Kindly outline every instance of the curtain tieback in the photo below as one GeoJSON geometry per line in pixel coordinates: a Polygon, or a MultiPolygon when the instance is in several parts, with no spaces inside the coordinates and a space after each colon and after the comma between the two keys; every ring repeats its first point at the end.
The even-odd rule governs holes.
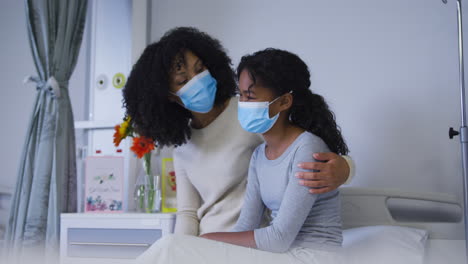
{"type": "Polygon", "coordinates": [[[42,80],[38,77],[29,75],[28,77],[27,75],[23,82],[26,84],[32,82],[36,83],[36,86],[37,90],[44,90],[50,94],[54,98],[60,98],[60,86],[54,76],[51,76],[46,82],[42,80]]]}

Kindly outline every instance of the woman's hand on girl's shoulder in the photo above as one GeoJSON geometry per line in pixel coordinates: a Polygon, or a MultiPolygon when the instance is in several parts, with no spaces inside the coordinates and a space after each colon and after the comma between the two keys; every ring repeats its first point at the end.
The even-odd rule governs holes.
{"type": "Polygon", "coordinates": [[[350,171],[347,161],[341,156],[331,152],[325,153],[314,153],[314,159],[324,162],[307,162],[299,163],[298,167],[309,170],[315,170],[315,172],[297,172],[295,176],[300,179],[299,184],[309,187],[311,193],[316,194],[324,193],[335,190],[344,183],[345,183],[348,178],[350,171]]]}

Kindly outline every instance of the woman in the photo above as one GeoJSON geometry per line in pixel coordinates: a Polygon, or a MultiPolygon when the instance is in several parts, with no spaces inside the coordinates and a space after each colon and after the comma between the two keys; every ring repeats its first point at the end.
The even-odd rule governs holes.
{"type": "MultiPolygon", "coordinates": [[[[231,61],[218,41],[194,28],[176,28],[166,33],[159,41],[148,46],[132,69],[123,93],[126,110],[139,133],[155,140],[159,146],[177,146],[173,154],[177,181],[177,205],[178,209],[175,232],[179,234],[200,235],[205,233],[227,231],[231,229],[238,219],[245,190],[249,160],[253,150],[264,141],[260,136],[244,131],[237,122],[237,105],[235,76],[231,68],[231,61]]],[[[320,193],[329,192],[345,182],[352,168],[344,158],[333,153],[322,153],[315,157],[328,162],[310,162],[302,163],[303,168],[319,170],[316,172],[298,172],[298,177],[306,180],[298,183],[312,188],[311,192],[320,193]]]]}
{"type": "Polygon", "coordinates": [[[335,121],[334,116],[321,96],[310,92],[310,75],[306,64],[296,55],[286,51],[274,49],[267,49],[242,58],[237,70],[240,94],[238,109],[238,119],[243,129],[252,133],[261,133],[265,142],[256,148],[250,161],[246,194],[240,217],[232,232],[207,233],[201,236],[205,239],[188,236],[170,236],[157,242],[139,259],[144,262],[165,263],[185,263],[191,260],[199,259],[206,263],[225,263],[229,261],[241,263],[341,263],[340,250],[342,238],[339,191],[335,190],[327,193],[311,195],[306,187],[297,184],[296,172],[301,171],[295,164],[300,161],[313,161],[312,155],[314,151],[332,151],[342,154],[347,154],[348,148],[335,121]],[[266,208],[272,211],[273,221],[266,227],[261,227],[262,215],[266,208]]]}

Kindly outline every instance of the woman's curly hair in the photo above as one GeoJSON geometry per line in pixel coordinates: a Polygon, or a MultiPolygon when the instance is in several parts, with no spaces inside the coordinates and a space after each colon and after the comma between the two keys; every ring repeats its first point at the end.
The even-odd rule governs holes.
{"type": "Polygon", "coordinates": [[[291,108],[289,109],[290,121],[294,124],[322,138],[331,151],[342,155],[347,154],[349,150],[335,121],[334,114],[329,108],[323,97],[312,92],[309,88],[311,84],[310,79],[310,74],[307,65],[296,55],[287,51],[271,48],[256,52],[251,55],[247,55],[242,58],[237,69],[237,77],[239,78],[242,71],[246,70],[254,83],[257,83],[272,90],[275,95],[279,96],[292,91],[293,101],[291,108]]]}
{"type": "Polygon", "coordinates": [[[178,146],[186,143],[191,136],[191,130],[189,126],[189,121],[192,116],[190,112],[176,103],[169,101],[170,81],[169,75],[173,69],[175,60],[182,56],[184,52],[188,50],[194,53],[203,63],[217,81],[217,90],[215,100],[215,105],[221,105],[228,99],[235,95],[236,89],[235,75],[231,66],[231,62],[220,42],[195,28],[185,27],[179,27],[168,31],[159,41],[147,46],[141,56],[133,67],[123,90],[123,104],[126,109],[126,115],[131,117],[131,121],[137,132],[142,135],[153,139],[160,146],[178,146]]]}

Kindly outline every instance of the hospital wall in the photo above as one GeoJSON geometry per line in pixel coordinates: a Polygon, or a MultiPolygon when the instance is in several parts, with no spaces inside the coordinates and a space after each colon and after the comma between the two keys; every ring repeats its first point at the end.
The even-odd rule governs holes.
{"type": "Polygon", "coordinates": [[[318,1],[300,0],[278,1],[152,0],[151,41],[157,41],[167,30],[177,26],[194,26],[221,40],[236,66],[242,55],[268,47],[282,48],[297,53],[309,65],[312,76],[312,90],[324,96],[334,111],[357,167],[356,176],[350,185],[428,192],[454,193],[462,202],[462,175],[459,138],[448,140],[448,127],[453,126],[458,130],[460,126],[456,9],[456,0],[444,5],[441,0],[352,0],[318,1]]]}
{"type": "MultiPolygon", "coordinates": [[[[36,87],[32,84],[23,85],[23,79],[28,75],[37,75],[33,60],[27,35],[24,1],[13,1],[9,0],[0,2],[0,31],[2,35],[2,40],[0,44],[0,81],[1,85],[0,106],[0,138],[2,143],[0,149],[0,193],[4,191],[12,192],[15,186],[20,158],[36,94],[36,87]]],[[[76,120],[83,120],[85,115],[85,90],[87,82],[87,56],[88,50],[87,45],[83,44],[81,50],[75,70],[71,77],[69,87],[74,116],[76,120]]],[[[86,29],[83,43],[87,42],[87,36],[88,32],[86,29]]]]}

